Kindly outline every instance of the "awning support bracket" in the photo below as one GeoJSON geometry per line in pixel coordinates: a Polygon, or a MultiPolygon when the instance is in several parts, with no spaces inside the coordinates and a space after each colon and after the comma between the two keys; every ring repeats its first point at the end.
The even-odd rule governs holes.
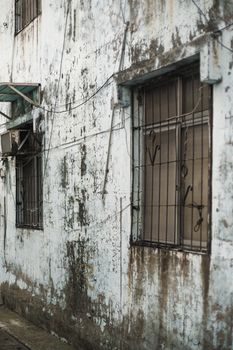
{"type": "Polygon", "coordinates": [[[16,89],[16,88],[9,84],[7,86],[18,95],[28,102],[29,103],[37,107],[41,107],[40,106],[37,102],[34,101],[30,98],[24,94],[20,91],[16,89]]]}

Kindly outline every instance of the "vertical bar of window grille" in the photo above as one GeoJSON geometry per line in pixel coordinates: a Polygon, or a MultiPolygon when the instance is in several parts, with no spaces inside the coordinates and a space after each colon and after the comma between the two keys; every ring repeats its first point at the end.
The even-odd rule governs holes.
{"type": "Polygon", "coordinates": [[[27,24],[29,24],[32,19],[31,14],[31,0],[28,0],[28,19],[27,24]]]}
{"type": "Polygon", "coordinates": [[[160,210],[161,202],[160,204],[161,196],[160,197],[161,189],[161,151],[162,153],[161,144],[162,146],[161,137],[161,87],[159,90],[159,136],[160,144],[159,161],[159,186],[158,193],[159,191],[158,206],[158,243],[160,243],[160,210]]]}
{"type": "Polygon", "coordinates": [[[19,1],[15,0],[15,31],[17,34],[18,30],[18,17],[19,19],[18,12],[18,2],[19,1]]]}
{"type": "Polygon", "coordinates": [[[17,0],[15,0],[15,8],[14,6],[15,12],[15,33],[17,33],[17,26],[18,28],[17,23],[17,16],[18,18],[17,13],[17,0]]]}
{"type": "Polygon", "coordinates": [[[23,220],[22,224],[24,224],[24,226],[27,221],[27,215],[26,217],[27,211],[27,195],[28,197],[27,193],[28,191],[26,189],[26,184],[27,186],[26,182],[27,180],[25,176],[24,165],[24,161],[22,161],[22,181],[23,189],[22,187],[23,197],[23,220]]]}
{"type": "MultiPolygon", "coordinates": [[[[199,93],[201,96],[201,203],[201,207],[203,204],[203,156],[204,158],[203,153],[203,86],[200,85],[200,88],[199,93]]],[[[202,250],[202,223],[200,226],[200,250],[202,250]]]]}
{"type": "MultiPolygon", "coordinates": [[[[136,190],[134,183],[133,186],[133,192],[135,191],[136,192],[137,190],[137,203],[133,202],[132,211],[133,215],[134,213],[134,206],[136,205],[137,214],[136,217],[136,236],[138,240],[139,238],[139,220],[142,216],[141,214],[140,218],[139,218],[138,213],[139,204],[141,207],[141,203],[139,200],[139,187],[140,171],[139,164],[140,166],[139,159],[140,150],[139,147],[139,140],[140,136],[138,136],[141,131],[139,127],[140,126],[139,121],[139,103],[136,103],[136,94],[138,94],[138,92],[135,88],[132,93],[133,104],[132,105],[133,110],[132,111],[132,116],[133,136],[134,141],[133,146],[133,152],[134,150],[133,156],[134,174],[137,165],[137,171],[136,170],[137,178],[137,188],[136,190]],[[137,129],[135,129],[135,124],[134,120],[135,116],[135,110],[137,111],[136,115],[137,119],[137,124],[136,122],[137,129]],[[137,164],[136,164],[135,160],[136,156],[135,155],[135,150],[137,146],[137,164]],[[135,137],[137,141],[137,145],[135,139],[135,137]]],[[[45,171],[43,170],[42,174],[45,171]]],[[[135,174],[134,175],[136,178],[135,174]]]]}
{"type": "Polygon", "coordinates": [[[27,26],[30,22],[30,0],[27,0],[27,7],[26,5],[27,9],[27,17],[26,24],[27,26]]]}
{"type": "Polygon", "coordinates": [[[23,3],[23,20],[24,18],[23,29],[27,24],[27,7],[28,9],[27,4],[27,0],[24,0],[23,3]]]}
{"type": "MultiPolygon", "coordinates": [[[[207,217],[207,225],[208,223],[211,228],[212,214],[212,199],[211,201],[212,193],[212,189],[211,185],[212,179],[212,170],[213,144],[212,132],[213,122],[213,105],[212,101],[213,97],[213,92],[212,88],[208,87],[208,141],[209,139],[208,146],[208,193],[207,206],[208,210],[207,217]]],[[[207,247],[210,253],[211,247],[211,233],[207,226],[207,247]]]]}
{"type": "Polygon", "coordinates": [[[144,123],[143,132],[143,140],[144,144],[143,148],[144,150],[143,154],[144,158],[143,160],[144,168],[144,176],[143,183],[144,185],[143,192],[144,217],[143,215],[144,222],[144,239],[149,241],[151,236],[151,217],[152,213],[151,211],[151,207],[148,202],[150,201],[152,193],[148,191],[149,187],[151,190],[151,180],[152,182],[151,173],[152,169],[150,165],[150,159],[149,155],[150,149],[150,136],[148,136],[147,131],[147,126],[150,108],[151,106],[150,92],[149,94],[147,90],[145,90],[145,97],[143,107],[144,105],[144,112],[143,125],[144,123]]]}
{"type": "Polygon", "coordinates": [[[24,218],[25,202],[25,197],[24,184],[24,180],[23,169],[22,165],[23,163],[24,162],[20,161],[20,187],[19,185],[20,193],[20,199],[22,203],[21,205],[20,218],[20,224],[23,224],[24,222],[24,218]]]}
{"type": "MultiPolygon", "coordinates": [[[[193,226],[194,221],[193,219],[194,213],[194,209],[193,205],[194,199],[194,180],[195,162],[194,158],[195,156],[195,152],[194,148],[195,144],[195,136],[194,117],[194,113],[196,112],[193,112],[192,115],[192,155],[192,181],[191,185],[193,186],[192,195],[192,203],[191,208],[192,212],[191,217],[191,249],[192,251],[193,243],[193,230],[194,224],[193,226]]],[[[194,75],[194,71],[192,71],[192,109],[194,108],[195,102],[194,92],[195,86],[194,81],[195,77],[194,75]]]]}
{"type": "Polygon", "coordinates": [[[38,176],[38,171],[37,164],[38,166],[37,160],[38,158],[37,154],[34,158],[34,190],[34,202],[33,206],[34,212],[33,218],[34,216],[34,225],[38,225],[38,219],[35,218],[37,218],[38,206],[38,197],[39,199],[38,192],[37,182],[38,176]]]}
{"type": "Polygon", "coordinates": [[[36,0],[34,1],[35,5],[35,10],[36,16],[38,16],[40,12],[40,1],[38,0],[36,0]]]}
{"type": "Polygon", "coordinates": [[[30,192],[29,203],[30,201],[29,208],[29,214],[30,212],[29,219],[29,225],[32,226],[33,226],[34,223],[33,218],[34,200],[34,194],[35,188],[34,184],[35,178],[34,159],[33,157],[31,161],[30,174],[30,179],[29,183],[30,189],[29,194],[30,192]]]}
{"type": "MultiPolygon", "coordinates": [[[[21,178],[21,184],[20,188],[21,186],[22,196],[21,194],[22,198],[22,219],[21,224],[24,224],[26,218],[25,215],[25,210],[26,206],[25,199],[26,201],[25,194],[25,180],[23,172],[23,168],[22,167],[21,178]]],[[[23,162],[22,163],[23,165],[23,162]]]]}
{"type": "Polygon", "coordinates": [[[36,18],[37,14],[38,14],[37,9],[37,4],[35,0],[32,0],[32,17],[33,19],[36,18]]]}
{"type": "Polygon", "coordinates": [[[32,12],[33,8],[33,4],[32,0],[28,0],[29,13],[28,20],[28,24],[32,21],[33,17],[33,10],[32,12]]]}
{"type": "Polygon", "coordinates": [[[39,176],[39,201],[38,205],[39,211],[39,224],[41,228],[42,226],[42,221],[43,205],[43,196],[42,179],[42,158],[41,153],[38,160],[39,162],[38,172],[39,176]]]}
{"type": "Polygon", "coordinates": [[[23,199],[21,194],[22,190],[22,176],[21,163],[22,162],[18,161],[18,192],[19,203],[21,202],[21,206],[20,204],[18,204],[18,220],[19,218],[18,224],[21,224],[22,220],[23,210],[23,199]]]}
{"type": "Polygon", "coordinates": [[[19,29],[19,13],[18,2],[19,1],[15,0],[15,32],[17,33],[19,29]]]}
{"type": "MultiPolygon", "coordinates": [[[[182,155],[182,134],[183,116],[182,119],[179,119],[180,123],[177,133],[178,156],[177,173],[178,188],[177,197],[177,243],[182,246],[184,239],[184,219],[183,221],[181,220],[183,215],[182,198],[181,193],[182,195],[182,184],[181,177],[182,155]]],[[[181,77],[179,77],[178,80],[178,112],[178,116],[180,116],[183,112],[183,96],[184,98],[183,89],[183,82],[181,77]]]]}
{"type": "MultiPolygon", "coordinates": [[[[150,165],[152,169],[152,182],[151,199],[151,224],[150,241],[154,240],[152,239],[153,229],[153,222],[154,214],[153,216],[154,208],[154,175],[154,164],[150,164],[150,165]]],[[[151,91],[151,96],[152,102],[151,100],[152,110],[152,122],[154,126],[154,91],[151,91]]],[[[154,150],[155,145],[153,143],[153,152],[154,150]]]]}
{"type": "Polygon", "coordinates": [[[30,186],[30,178],[29,178],[26,173],[24,176],[24,181],[25,203],[25,208],[24,210],[25,214],[24,225],[27,225],[28,227],[30,220],[30,213],[29,206],[31,193],[30,186]]]}
{"type": "Polygon", "coordinates": [[[31,15],[31,0],[28,0],[28,17],[27,24],[29,24],[32,18],[31,15]]]}
{"type": "Polygon", "coordinates": [[[36,209],[37,209],[35,213],[36,221],[38,226],[40,226],[40,166],[39,162],[40,156],[41,155],[36,156],[36,167],[37,171],[36,184],[37,190],[36,205],[36,209]]]}
{"type": "Polygon", "coordinates": [[[34,188],[34,169],[34,158],[29,162],[31,163],[30,170],[30,174],[31,176],[29,178],[30,189],[29,191],[30,195],[29,200],[29,225],[32,226],[33,224],[33,206],[34,188]]]}
{"type": "Polygon", "coordinates": [[[24,213],[25,217],[24,221],[24,225],[27,225],[28,227],[30,220],[30,214],[29,205],[30,201],[31,191],[29,191],[30,187],[30,179],[27,175],[24,179],[24,186],[25,204],[24,213]]]}
{"type": "Polygon", "coordinates": [[[17,5],[17,32],[19,32],[22,26],[22,5],[21,0],[18,0],[17,5]]]}
{"type": "Polygon", "coordinates": [[[26,13],[25,9],[26,1],[23,1],[21,0],[22,8],[22,25],[21,29],[23,29],[25,27],[26,13]]]}
{"type": "Polygon", "coordinates": [[[31,161],[31,167],[30,186],[30,214],[29,219],[30,217],[30,223],[29,221],[30,226],[33,226],[34,222],[34,210],[33,212],[34,206],[35,188],[35,174],[34,157],[31,161]]]}
{"type": "Polygon", "coordinates": [[[30,9],[29,16],[29,22],[34,18],[33,7],[33,0],[29,0],[29,5],[30,9]]]}
{"type": "Polygon", "coordinates": [[[31,20],[35,18],[36,18],[35,3],[35,1],[33,0],[31,0],[31,20]]]}
{"type": "MultiPolygon", "coordinates": [[[[138,223],[137,221],[137,232],[139,235],[139,228],[142,232],[142,237],[139,237],[144,239],[145,232],[144,231],[145,223],[144,225],[145,211],[145,202],[144,198],[145,190],[145,185],[143,189],[142,186],[143,182],[144,183],[143,179],[142,175],[142,171],[146,169],[146,167],[143,168],[142,160],[141,147],[141,140],[142,136],[144,140],[142,125],[143,123],[144,125],[145,115],[145,109],[143,112],[142,118],[140,119],[141,115],[140,110],[141,106],[139,106],[139,102],[140,104],[141,102],[139,98],[139,94],[142,94],[142,90],[138,91],[137,90],[138,98],[138,105],[137,103],[138,110],[138,114],[137,112],[138,118],[138,124],[137,126],[139,131],[137,131],[138,133],[138,185],[138,209],[142,204],[142,199],[143,201],[143,207],[141,211],[142,212],[143,210],[143,217],[141,214],[141,222],[139,227],[139,221],[138,223]]],[[[143,107],[145,104],[145,93],[143,88],[143,107]]],[[[143,142],[143,147],[144,145],[144,141],[143,142]]],[[[143,161],[145,163],[144,158],[143,161]]],[[[145,176],[144,172],[143,176],[145,176]]]]}
{"type": "Polygon", "coordinates": [[[24,1],[24,28],[28,23],[28,0],[24,0],[23,3],[24,1]]]}
{"type": "Polygon", "coordinates": [[[18,0],[20,1],[20,26],[19,30],[21,30],[23,27],[23,4],[22,0],[18,0]]]}
{"type": "MultiPolygon", "coordinates": [[[[175,245],[176,241],[176,229],[177,223],[176,225],[177,211],[177,185],[178,187],[177,179],[177,175],[178,159],[177,140],[178,118],[177,120],[176,118],[175,133],[175,173],[175,185],[174,192],[175,190],[174,207],[174,211],[173,218],[174,216],[173,223],[173,242],[175,245]]],[[[177,117],[178,115],[178,111],[177,104],[178,106],[177,99],[178,101],[177,88],[177,81],[176,79],[175,88],[175,94],[176,98],[175,99],[175,111],[177,117]]]]}
{"type": "MultiPolygon", "coordinates": [[[[168,213],[170,212],[168,208],[170,207],[168,207],[169,183],[169,165],[170,167],[169,160],[169,136],[170,138],[169,131],[169,121],[168,119],[167,134],[168,135],[167,138],[168,138],[167,141],[167,171],[166,173],[167,177],[167,181],[166,188],[167,186],[166,199],[166,234],[165,241],[167,245],[168,239],[168,213]]],[[[167,120],[169,117],[169,83],[167,86],[167,120]]]]}
{"type": "Polygon", "coordinates": [[[19,223],[18,216],[19,197],[18,193],[19,185],[19,181],[18,177],[19,177],[18,171],[18,167],[17,158],[16,161],[16,226],[19,223]]]}
{"type": "Polygon", "coordinates": [[[16,14],[17,28],[17,34],[20,31],[21,27],[21,21],[22,17],[21,8],[21,1],[19,0],[17,2],[17,10],[16,14]]]}
{"type": "Polygon", "coordinates": [[[33,8],[33,18],[36,18],[38,14],[37,5],[37,1],[33,0],[32,2],[33,8]]]}
{"type": "MultiPolygon", "coordinates": [[[[27,211],[26,215],[27,219],[27,223],[26,221],[27,226],[31,226],[32,222],[32,190],[33,172],[30,171],[30,176],[27,172],[27,178],[26,176],[27,182],[27,211]]],[[[30,167],[29,169],[31,170],[30,167]]]]}

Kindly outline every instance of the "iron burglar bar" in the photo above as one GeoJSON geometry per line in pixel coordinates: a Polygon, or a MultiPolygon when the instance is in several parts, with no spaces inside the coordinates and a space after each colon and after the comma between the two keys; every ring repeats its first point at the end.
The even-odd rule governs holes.
{"type": "Polygon", "coordinates": [[[42,169],[42,139],[43,135],[38,131],[34,122],[34,116],[40,114],[33,114],[33,107],[40,108],[40,84],[20,83],[0,83],[0,102],[6,102],[11,103],[11,118],[2,113],[1,114],[11,120],[6,125],[7,132],[1,135],[2,151],[2,157],[14,156],[16,160],[16,226],[21,227],[37,229],[42,229],[43,225],[43,192],[42,169]]]}
{"type": "Polygon", "coordinates": [[[133,135],[134,143],[134,177],[133,200],[133,239],[135,243],[156,245],[204,252],[208,251],[209,243],[210,176],[211,112],[211,90],[209,86],[201,84],[197,64],[175,73],[135,90],[135,102],[133,135]]]}

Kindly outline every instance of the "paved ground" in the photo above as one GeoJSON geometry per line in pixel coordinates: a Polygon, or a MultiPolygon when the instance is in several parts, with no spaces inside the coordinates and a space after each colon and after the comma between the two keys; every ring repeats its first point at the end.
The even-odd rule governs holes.
{"type": "Polygon", "coordinates": [[[0,330],[0,350],[28,350],[29,348],[24,346],[24,345],[11,336],[9,334],[2,330],[0,330]]]}
{"type": "Polygon", "coordinates": [[[29,322],[25,320],[16,314],[10,311],[3,306],[0,306],[0,350],[74,350],[74,348],[66,344],[55,337],[49,334],[43,330],[35,326],[29,322]]]}

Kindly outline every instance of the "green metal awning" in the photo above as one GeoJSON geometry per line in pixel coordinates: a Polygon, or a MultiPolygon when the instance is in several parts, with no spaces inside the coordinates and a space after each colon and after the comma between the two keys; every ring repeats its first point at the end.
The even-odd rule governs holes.
{"type": "Polygon", "coordinates": [[[29,93],[33,92],[34,90],[38,90],[40,84],[20,83],[14,83],[8,82],[10,83],[0,83],[0,102],[13,102],[20,98],[23,98],[29,102],[35,105],[38,105],[38,102],[32,100],[26,96],[29,93]]]}

